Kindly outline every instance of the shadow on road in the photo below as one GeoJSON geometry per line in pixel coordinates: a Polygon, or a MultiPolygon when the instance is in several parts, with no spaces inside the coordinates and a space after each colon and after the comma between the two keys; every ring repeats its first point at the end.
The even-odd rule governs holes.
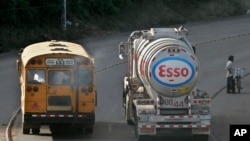
{"type": "MultiPolygon", "coordinates": [[[[77,140],[85,141],[83,140],[90,141],[88,140],[95,141],[137,141],[137,140],[134,134],[134,127],[130,126],[125,123],[105,122],[96,122],[94,127],[94,131],[92,135],[87,134],[78,132],[73,129],[68,129],[65,131],[59,134],[52,134],[53,140],[54,141],[79,141],[77,140]]],[[[150,136],[144,139],[144,141],[192,141],[192,137],[190,136],[183,136],[185,137],[179,136],[150,136]]]]}

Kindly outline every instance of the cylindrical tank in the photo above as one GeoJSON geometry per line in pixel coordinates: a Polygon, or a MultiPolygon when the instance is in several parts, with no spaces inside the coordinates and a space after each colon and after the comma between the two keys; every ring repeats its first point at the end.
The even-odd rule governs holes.
{"type": "Polygon", "coordinates": [[[190,92],[195,86],[199,77],[199,63],[197,58],[189,42],[183,37],[174,32],[165,32],[166,36],[162,36],[158,37],[153,34],[157,33],[155,29],[151,30],[152,36],[151,38],[147,37],[148,38],[142,37],[134,41],[134,46],[136,59],[136,72],[144,85],[147,89],[153,89],[159,94],[166,97],[178,97],[186,94],[190,92]]]}

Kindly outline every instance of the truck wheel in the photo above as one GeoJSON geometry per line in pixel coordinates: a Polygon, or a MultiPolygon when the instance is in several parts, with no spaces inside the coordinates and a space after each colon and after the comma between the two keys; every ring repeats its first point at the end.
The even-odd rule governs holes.
{"type": "Polygon", "coordinates": [[[32,128],[32,133],[38,135],[40,133],[40,129],[38,128],[32,128]]]}
{"type": "Polygon", "coordinates": [[[132,110],[131,112],[132,108],[132,107],[129,101],[129,98],[127,94],[126,99],[125,113],[127,124],[130,125],[134,125],[134,123],[131,117],[131,116],[132,112],[131,114],[132,110]]]}
{"type": "Polygon", "coordinates": [[[194,135],[193,137],[193,141],[208,141],[209,139],[209,135],[194,135]]]}
{"type": "Polygon", "coordinates": [[[127,120],[127,124],[130,125],[134,125],[133,121],[131,120],[127,120]]]}

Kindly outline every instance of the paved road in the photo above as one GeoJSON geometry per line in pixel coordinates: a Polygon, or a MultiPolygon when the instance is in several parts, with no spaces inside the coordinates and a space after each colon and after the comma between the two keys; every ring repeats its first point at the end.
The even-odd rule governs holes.
{"type": "Polygon", "coordinates": [[[20,89],[18,89],[19,85],[18,80],[18,76],[17,72],[15,68],[15,60],[17,52],[18,51],[12,51],[12,52],[1,54],[0,55],[0,100],[0,123],[1,125],[7,123],[11,115],[14,111],[20,104],[20,99],[19,101],[20,95],[20,89]]]}
{"type": "MultiPolygon", "coordinates": [[[[250,124],[248,120],[250,116],[248,99],[250,99],[250,75],[243,80],[243,87],[242,94],[229,95],[225,93],[225,74],[224,67],[227,60],[227,56],[231,54],[235,54],[235,65],[239,67],[245,67],[248,73],[250,69],[249,59],[250,51],[250,16],[238,17],[209,22],[201,22],[186,24],[185,26],[189,31],[188,39],[197,46],[197,53],[200,61],[202,72],[198,86],[213,96],[212,109],[213,120],[212,121],[212,134],[209,141],[229,141],[229,124],[250,124]]],[[[120,41],[126,41],[129,33],[123,33],[104,37],[98,37],[76,41],[77,42],[84,45],[95,58],[97,71],[98,69],[97,78],[98,104],[97,109],[96,122],[93,135],[78,135],[72,134],[55,136],[50,133],[47,127],[43,127],[40,135],[22,135],[20,128],[20,116],[18,117],[14,126],[13,133],[15,141],[25,141],[29,140],[44,141],[72,141],[80,140],[103,141],[136,141],[134,134],[133,127],[126,125],[124,121],[121,95],[122,93],[122,78],[126,71],[126,63],[115,67],[111,67],[115,64],[123,62],[118,59],[118,45],[120,41]],[[102,68],[108,68],[106,70],[102,68]]],[[[16,52],[0,55],[0,85],[0,120],[3,129],[14,110],[18,108],[20,96],[17,75],[14,62],[16,57],[16,52]]],[[[184,138],[170,138],[167,140],[187,140],[184,138]]],[[[0,140],[4,138],[4,132],[1,128],[0,140]]],[[[157,141],[166,140],[158,136],[157,141]]]]}

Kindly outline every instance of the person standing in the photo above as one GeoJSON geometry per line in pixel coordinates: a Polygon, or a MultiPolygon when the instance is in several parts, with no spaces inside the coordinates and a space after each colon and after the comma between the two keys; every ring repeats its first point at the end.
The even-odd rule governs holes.
{"type": "Polygon", "coordinates": [[[234,57],[235,56],[231,55],[228,57],[228,61],[227,61],[225,69],[226,69],[227,86],[227,93],[235,93],[235,81],[233,77],[234,73],[233,63],[234,61],[234,57]]]}

